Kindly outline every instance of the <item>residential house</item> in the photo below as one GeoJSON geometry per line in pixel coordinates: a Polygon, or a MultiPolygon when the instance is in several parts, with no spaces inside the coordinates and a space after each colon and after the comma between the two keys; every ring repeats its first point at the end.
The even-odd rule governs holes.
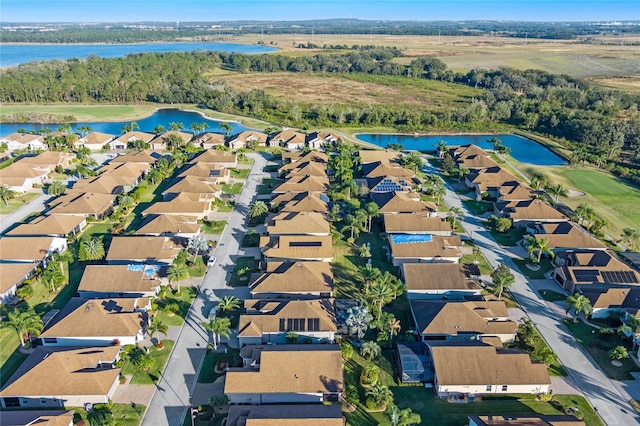
{"type": "Polygon", "coordinates": [[[7,144],[7,151],[13,151],[23,149],[28,149],[33,151],[42,149],[46,149],[46,145],[44,142],[44,137],[45,136],[25,133],[14,133],[0,138],[0,144],[7,144]]]}
{"type": "Polygon", "coordinates": [[[579,249],[600,250],[606,250],[607,246],[573,223],[565,221],[558,223],[537,223],[528,227],[527,230],[537,238],[547,240],[548,246],[557,254],[562,251],[579,249]]]}
{"type": "Polygon", "coordinates": [[[193,176],[186,176],[174,180],[169,188],[162,192],[163,198],[165,201],[174,198],[178,194],[183,195],[187,194],[195,201],[206,202],[210,203],[215,200],[215,198],[221,194],[221,187],[216,185],[202,182],[200,178],[193,176]]]}
{"type": "Polygon", "coordinates": [[[205,183],[212,184],[225,184],[230,182],[230,175],[229,170],[223,166],[218,164],[200,163],[196,163],[194,164],[188,164],[183,167],[182,171],[178,176],[178,178],[190,177],[194,177],[205,183]]]}
{"type": "Polygon", "coordinates": [[[282,344],[289,343],[287,338],[292,333],[297,336],[300,342],[313,343],[333,343],[337,330],[334,305],[332,299],[292,300],[279,300],[275,299],[261,300],[250,299],[244,301],[245,314],[240,316],[238,331],[238,338],[240,347],[247,345],[256,345],[270,343],[282,344]]]}
{"type": "Polygon", "coordinates": [[[331,262],[333,258],[332,240],[330,235],[321,236],[299,235],[279,235],[277,236],[261,236],[259,245],[264,256],[268,262],[277,261],[310,261],[331,262]]]}
{"type": "Polygon", "coordinates": [[[17,411],[3,411],[2,416],[3,426],[35,426],[39,425],[54,426],[73,426],[74,412],[65,410],[32,410],[28,411],[21,410],[17,411]]]}
{"type": "Polygon", "coordinates": [[[262,132],[254,131],[244,131],[230,137],[228,144],[229,148],[233,151],[237,151],[238,149],[245,148],[254,144],[257,146],[262,147],[266,146],[268,135],[262,132]]]}
{"type": "Polygon", "coordinates": [[[394,266],[399,266],[405,263],[458,263],[462,255],[461,249],[462,243],[458,236],[443,236],[424,234],[392,234],[388,236],[391,255],[391,259],[394,266]]]}
{"type": "Polygon", "coordinates": [[[163,157],[163,155],[153,151],[147,150],[141,151],[132,151],[128,153],[119,155],[114,158],[110,161],[111,164],[118,163],[141,163],[151,165],[155,165],[159,159],[163,157]]]}
{"type": "Polygon", "coordinates": [[[194,143],[206,150],[211,149],[217,146],[225,146],[225,135],[218,133],[208,132],[196,135],[194,139],[194,143]]]}
{"type": "Polygon", "coordinates": [[[226,420],[226,426],[251,426],[270,425],[293,426],[344,426],[344,422],[342,412],[339,405],[307,404],[283,405],[230,405],[226,420]]]}
{"type": "Polygon", "coordinates": [[[18,163],[28,164],[35,168],[46,169],[52,171],[59,166],[65,169],[69,168],[71,161],[75,158],[74,154],[62,151],[46,151],[34,156],[26,156],[21,158],[18,163]]]}
{"type": "Polygon", "coordinates": [[[110,194],[119,195],[130,191],[140,182],[140,176],[133,176],[125,174],[121,174],[116,172],[107,172],[95,177],[92,177],[78,180],[74,183],[72,188],[65,191],[66,194],[79,193],[87,193],[110,194]]]}
{"type": "Polygon", "coordinates": [[[369,163],[382,162],[387,163],[397,161],[402,155],[400,151],[382,150],[359,150],[357,157],[359,160],[360,164],[364,165],[369,163]]]}
{"type": "Polygon", "coordinates": [[[187,193],[181,193],[168,201],[158,202],[154,203],[142,212],[142,216],[151,215],[167,215],[190,216],[196,217],[199,220],[206,218],[211,211],[211,201],[200,201],[199,194],[187,193]]]}
{"type": "Polygon", "coordinates": [[[267,262],[265,271],[253,278],[249,286],[252,297],[261,299],[284,298],[306,299],[311,298],[328,298],[333,296],[334,283],[332,266],[327,262],[267,262]]]}
{"type": "Polygon", "coordinates": [[[269,206],[273,209],[279,208],[280,212],[309,212],[328,213],[328,208],[329,198],[321,192],[299,192],[295,193],[291,192],[286,192],[275,196],[271,201],[269,206]]]}
{"type": "Polygon", "coordinates": [[[452,228],[450,223],[438,217],[432,217],[427,214],[421,213],[399,213],[397,214],[384,214],[383,217],[385,233],[390,234],[427,234],[445,236],[450,236],[452,233],[452,228]]]}
{"type": "Polygon", "coordinates": [[[305,147],[306,137],[304,133],[296,131],[292,129],[287,129],[276,133],[270,136],[269,141],[270,146],[279,146],[284,147],[289,150],[300,150],[305,147]]]}
{"type": "Polygon", "coordinates": [[[190,162],[192,164],[199,163],[214,164],[218,164],[228,168],[232,168],[237,167],[237,156],[231,153],[218,150],[210,149],[202,152],[196,155],[190,162]]]}
{"type": "Polygon", "coordinates": [[[76,348],[38,346],[20,366],[0,391],[0,404],[4,408],[40,409],[44,408],[85,407],[89,404],[105,404],[110,402],[119,383],[118,379],[121,369],[114,366],[119,359],[120,346],[76,348]]]}
{"type": "Polygon", "coordinates": [[[385,192],[383,193],[371,193],[370,196],[372,200],[378,205],[380,213],[385,214],[390,213],[394,214],[399,213],[416,213],[425,214],[431,217],[436,217],[438,208],[435,203],[422,201],[417,193],[405,192],[385,192]]]}
{"type": "Polygon", "coordinates": [[[0,304],[9,304],[12,302],[17,302],[14,296],[19,285],[22,284],[24,280],[32,276],[38,265],[37,263],[7,263],[0,261],[0,304]]]}
{"type": "Polygon", "coordinates": [[[314,176],[318,177],[327,178],[328,177],[326,165],[317,162],[311,161],[305,161],[301,162],[291,163],[285,165],[281,167],[280,172],[282,177],[307,176],[314,176]]]}
{"type": "Polygon", "coordinates": [[[134,180],[122,180],[123,184],[126,183],[132,187],[140,183],[146,174],[151,168],[151,164],[142,162],[128,162],[122,163],[114,162],[101,167],[98,171],[102,175],[106,175],[118,177],[134,178],[134,180]]]}
{"type": "Polygon", "coordinates": [[[50,216],[39,216],[30,222],[19,225],[6,233],[9,236],[41,236],[64,237],[74,236],[83,230],[86,225],[86,218],[82,215],[52,215],[50,216]]]}
{"type": "Polygon", "coordinates": [[[369,193],[377,193],[411,191],[413,182],[407,179],[390,176],[379,176],[381,177],[366,178],[366,183],[369,193]]]}
{"type": "Polygon", "coordinates": [[[491,159],[490,154],[476,145],[471,144],[454,148],[449,151],[452,157],[459,165],[463,165],[470,170],[477,170],[499,166],[495,161],[491,159]]]}
{"type": "Polygon", "coordinates": [[[158,150],[164,150],[170,148],[170,137],[177,138],[182,146],[186,145],[193,139],[193,134],[179,131],[175,131],[171,130],[157,136],[150,141],[151,149],[158,150]]]}
{"type": "Polygon", "coordinates": [[[49,173],[50,171],[48,167],[43,167],[18,161],[0,170],[0,185],[6,185],[12,190],[21,194],[27,192],[35,186],[46,184],[49,180],[49,173]]]}
{"type": "Polygon", "coordinates": [[[298,151],[292,151],[288,152],[285,152],[281,155],[285,166],[292,168],[298,167],[293,163],[312,162],[320,163],[326,165],[327,165],[329,156],[325,152],[311,151],[306,152],[298,151]]]}
{"type": "Polygon", "coordinates": [[[78,289],[78,294],[81,298],[88,299],[129,298],[151,298],[156,296],[160,290],[161,282],[158,277],[160,270],[159,265],[148,265],[133,264],[129,265],[87,265],[83,273],[78,289]]]}
{"type": "Polygon", "coordinates": [[[150,298],[88,299],[72,298],[51,320],[40,335],[40,339],[43,346],[73,346],[80,347],[133,345],[142,341],[148,321],[146,310],[150,309],[150,298]]]}
{"type": "Polygon", "coordinates": [[[162,236],[117,236],[112,238],[110,246],[106,256],[106,261],[110,264],[128,264],[132,263],[155,264],[171,264],[180,251],[186,247],[181,242],[171,238],[162,236]]]}
{"type": "Polygon", "coordinates": [[[605,319],[610,318],[613,314],[624,318],[624,314],[627,310],[631,312],[637,312],[640,308],[640,287],[634,288],[586,288],[580,291],[589,300],[593,309],[591,317],[595,319],[605,319]]]}
{"type": "Polygon", "coordinates": [[[640,271],[640,252],[624,251],[626,252],[621,252],[617,253],[621,260],[630,266],[639,271],[640,271]]]}
{"type": "Polygon", "coordinates": [[[559,253],[554,260],[555,266],[552,277],[566,290],[571,293],[593,289],[605,290],[609,288],[640,286],[640,273],[616,259],[612,253],[602,250],[583,250],[577,249],[559,253]]]}
{"type": "Polygon", "coordinates": [[[556,223],[565,222],[570,219],[546,203],[538,199],[528,199],[529,200],[495,202],[494,206],[494,210],[497,215],[510,218],[515,227],[526,227],[542,223],[556,223]]]}
{"type": "Polygon", "coordinates": [[[342,142],[342,137],[338,133],[331,131],[317,131],[311,133],[306,136],[306,142],[307,146],[311,149],[321,149],[326,144],[332,145],[337,143],[342,142]]]}
{"type": "Polygon", "coordinates": [[[267,231],[269,235],[308,235],[321,236],[330,234],[330,224],[326,216],[321,213],[313,212],[283,212],[273,216],[267,225],[267,231]]]}
{"type": "Polygon", "coordinates": [[[122,135],[111,142],[110,141],[111,149],[120,150],[127,149],[131,143],[132,144],[137,141],[140,141],[146,144],[151,144],[151,142],[156,136],[155,134],[142,132],[138,131],[130,131],[122,135]]]}
{"type": "Polygon", "coordinates": [[[500,194],[500,188],[508,182],[512,182],[518,180],[515,176],[506,170],[499,166],[498,166],[476,170],[472,170],[469,174],[465,176],[465,184],[471,189],[475,191],[477,201],[478,200],[482,200],[485,193],[490,197],[497,199],[500,194]]]}
{"type": "Polygon", "coordinates": [[[0,263],[42,263],[44,267],[48,261],[54,254],[64,252],[68,247],[66,238],[50,237],[2,237],[0,240],[0,263]]]}
{"type": "Polygon", "coordinates": [[[201,225],[198,221],[197,216],[169,215],[162,214],[158,215],[150,213],[135,234],[138,235],[178,237],[188,239],[200,233],[201,225]]]}
{"type": "Polygon", "coordinates": [[[517,324],[510,319],[505,303],[501,301],[456,301],[434,300],[410,300],[410,305],[416,328],[423,341],[440,340],[478,340],[484,337],[498,337],[503,344],[514,340],[517,328],[517,324]]]}
{"type": "Polygon", "coordinates": [[[459,300],[477,298],[481,296],[483,288],[479,283],[480,273],[478,266],[473,264],[445,263],[428,264],[420,263],[406,263],[401,266],[401,272],[407,287],[407,296],[410,300],[419,299],[436,299],[459,300]]]}
{"type": "Polygon", "coordinates": [[[308,403],[339,402],[344,388],[344,383],[341,352],[338,345],[266,345],[262,346],[246,346],[240,351],[245,367],[227,369],[224,390],[231,404],[252,404],[257,405],[279,403],[308,403]]]}
{"type": "Polygon", "coordinates": [[[279,194],[287,192],[297,193],[304,192],[327,192],[330,186],[329,179],[325,177],[313,176],[293,176],[285,181],[274,189],[271,193],[275,194],[279,194]]]}
{"type": "Polygon", "coordinates": [[[434,382],[434,391],[438,397],[460,396],[471,399],[473,395],[494,394],[544,394],[550,392],[551,381],[545,364],[533,362],[527,353],[512,349],[504,349],[476,342],[429,341],[428,346],[434,368],[435,375],[434,382]]]}
{"type": "Polygon", "coordinates": [[[76,148],[83,146],[93,151],[99,151],[105,148],[105,145],[108,145],[108,149],[112,148],[111,147],[110,143],[114,140],[114,136],[109,134],[97,132],[91,132],[85,136],[81,137],[74,144],[76,148]]]}
{"type": "Polygon", "coordinates": [[[414,172],[399,165],[394,163],[377,161],[372,163],[362,164],[362,170],[363,174],[366,178],[385,177],[393,177],[410,181],[415,176],[414,172]]]}
{"type": "Polygon", "coordinates": [[[116,195],[112,194],[98,193],[89,192],[85,193],[75,193],[75,192],[56,198],[51,203],[56,205],[45,214],[50,215],[66,215],[90,217],[97,219],[102,219],[107,216],[113,211],[116,195]]]}
{"type": "Polygon", "coordinates": [[[557,426],[585,426],[585,422],[569,415],[540,415],[536,416],[528,415],[512,415],[507,415],[473,416],[469,416],[469,426],[557,426]]]}
{"type": "Polygon", "coordinates": [[[518,181],[514,181],[510,182],[505,182],[498,190],[499,196],[498,194],[497,201],[502,202],[525,201],[534,199],[536,197],[536,193],[533,189],[522,183],[518,181]]]}

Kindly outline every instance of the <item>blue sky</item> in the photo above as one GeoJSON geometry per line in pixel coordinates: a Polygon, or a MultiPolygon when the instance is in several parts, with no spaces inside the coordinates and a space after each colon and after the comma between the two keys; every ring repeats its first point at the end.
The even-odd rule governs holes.
{"type": "Polygon", "coordinates": [[[640,1],[594,0],[494,0],[490,1],[478,0],[345,0],[341,1],[295,0],[70,0],[0,0],[0,18],[2,22],[64,22],[205,21],[250,19],[255,20],[294,20],[336,18],[348,18],[394,20],[500,20],[549,21],[585,21],[640,20],[640,1]]]}

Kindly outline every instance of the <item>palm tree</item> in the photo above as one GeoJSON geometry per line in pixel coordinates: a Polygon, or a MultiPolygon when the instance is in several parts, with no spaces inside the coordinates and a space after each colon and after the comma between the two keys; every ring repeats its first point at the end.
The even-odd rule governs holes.
{"type": "Polygon", "coordinates": [[[197,257],[200,252],[204,252],[209,249],[209,243],[200,235],[195,235],[189,239],[187,247],[187,251],[193,252],[194,256],[193,258],[193,262],[196,262],[197,257]]]}
{"type": "Polygon", "coordinates": [[[194,122],[190,124],[190,127],[192,131],[194,134],[195,135],[199,134],[202,129],[201,124],[199,123],[194,122]]]}
{"type": "Polygon", "coordinates": [[[627,250],[635,249],[637,241],[640,239],[640,231],[632,228],[624,228],[621,237],[621,241],[627,246],[627,250]]]}
{"type": "Polygon", "coordinates": [[[531,187],[538,192],[541,188],[544,188],[548,186],[548,179],[546,175],[542,173],[536,172],[533,176],[531,180],[531,187]]]}
{"type": "Polygon", "coordinates": [[[386,282],[379,281],[375,281],[368,287],[367,297],[371,302],[377,309],[377,319],[379,320],[382,313],[382,308],[385,304],[390,302],[393,298],[394,290],[392,285],[386,282]]]}
{"type": "Polygon", "coordinates": [[[0,196],[5,204],[5,207],[9,206],[8,205],[8,201],[14,198],[18,195],[18,193],[10,188],[8,185],[4,184],[0,187],[0,196]]]}
{"type": "Polygon", "coordinates": [[[464,178],[464,177],[470,173],[470,171],[467,167],[462,164],[459,164],[457,168],[457,170],[459,181],[460,183],[464,178]]]}
{"type": "Polygon", "coordinates": [[[397,335],[401,329],[401,325],[400,320],[396,318],[392,315],[390,315],[387,322],[387,326],[389,329],[389,340],[391,343],[393,339],[394,338],[392,337],[397,335]]]}
{"type": "Polygon", "coordinates": [[[567,197],[568,195],[568,191],[562,184],[559,184],[555,185],[547,186],[546,190],[548,194],[554,197],[554,205],[557,205],[559,197],[567,197]]]}
{"type": "Polygon", "coordinates": [[[356,334],[360,340],[362,339],[369,326],[369,324],[373,318],[369,312],[368,308],[364,306],[358,306],[347,309],[347,317],[345,323],[349,329],[355,330],[356,334]]]}
{"type": "Polygon", "coordinates": [[[79,253],[79,259],[83,261],[90,261],[99,260],[105,257],[105,250],[103,242],[101,237],[92,237],[92,238],[83,240],[81,243],[79,253]]]}
{"type": "Polygon", "coordinates": [[[543,253],[549,255],[550,257],[554,257],[554,253],[548,245],[548,240],[546,239],[537,238],[532,235],[528,235],[525,239],[525,243],[527,246],[527,250],[530,256],[534,263],[539,264],[543,253]]]}
{"type": "Polygon", "coordinates": [[[451,207],[449,212],[447,216],[447,220],[451,223],[454,232],[457,226],[457,221],[462,219],[464,216],[464,212],[461,208],[457,207],[451,207]]]}
{"type": "Polygon", "coordinates": [[[162,179],[162,172],[157,169],[153,169],[148,172],[146,176],[149,181],[154,185],[156,184],[158,180],[162,179]]]}
{"type": "Polygon", "coordinates": [[[66,133],[70,133],[72,130],[71,126],[67,123],[58,125],[57,132],[66,133]]]}
{"type": "Polygon", "coordinates": [[[365,230],[364,226],[368,219],[367,213],[363,209],[358,209],[352,214],[347,214],[345,218],[345,226],[341,231],[343,232],[350,231],[350,238],[353,239],[359,235],[361,231],[365,230]]]}
{"type": "Polygon", "coordinates": [[[568,313],[571,311],[574,311],[574,323],[577,323],[577,319],[580,313],[584,313],[585,317],[591,314],[593,310],[591,303],[587,297],[581,294],[576,294],[569,296],[566,300],[567,308],[565,312],[568,313]]]}
{"type": "Polygon", "coordinates": [[[389,387],[382,384],[378,383],[371,387],[366,390],[366,396],[378,407],[382,407],[393,402],[393,394],[389,387]]]}
{"type": "Polygon", "coordinates": [[[432,194],[436,197],[436,205],[438,205],[439,206],[442,199],[447,193],[447,192],[446,188],[442,182],[436,184],[435,188],[432,190],[432,194]]]}
{"type": "Polygon", "coordinates": [[[368,219],[368,227],[367,231],[371,233],[372,223],[372,218],[377,217],[381,214],[380,213],[379,206],[374,202],[369,202],[365,205],[365,209],[368,219]]]}
{"type": "Polygon", "coordinates": [[[64,284],[66,280],[64,273],[57,267],[52,262],[45,270],[42,276],[42,280],[44,284],[51,286],[51,291],[55,292],[58,286],[60,286],[64,284]]]}
{"type": "Polygon", "coordinates": [[[515,282],[515,278],[510,269],[505,263],[500,263],[500,265],[491,273],[491,277],[499,300],[501,299],[504,289],[509,287],[515,282]]]}
{"type": "Polygon", "coordinates": [[[220,299],[217,305],[217,308],[225,312],[228,312],[236,309],[240,307],[240,299],[234,296],[225,296],[221,299],[220,299]]]}
{"type": "Polygon", "coordinates": [[[359,269],[360,274],[364,282],[364,291],[368,293],[368,287],[371,283],[375,281],[381,277],[381,272],[378,268],[372,267],[369,263],[365,266],[361,266],[359,269]]]}
{"type": "Polygon", "coordinates": [[[180,122],[171,122],[170,124],[169,122],[169,127],[170,131],[179,131],[183,129],[184,129],[184,124],[180,122]]]}
{"type": "Polygon", "coordinates": [[[597,236],[599,236],[603,235],[603,229],[609,226],[610,226],[610,222],[605,218],[599,217],[595,217],[595,218],[591,227],[590,230],[593,233],[597,236]]]}
{"type": "Polygon", "coordinates": [[[95,172],[86,165],[81,163],[76,166],[75,173],[79,178],[83,178],[95,175],[95,172]]]}
{"type": "Polygon", "coordinates": [[[414,413],[411,408],[401,409],[394,405],[392,405],[389,412],[390,421],[392,426],[406,426],[422,424],[421,417],[418,413],[414,413]]]}
{"type": "Polygon", "coordinates": [[[226,136],[229,136],[233,129],[232,125],[228,122],[224,121],[220,121],[218,124],[219,128],[224,131],[226,136]]]}
{"type": "Polygon", "coordinates": [[[180,291],[180,287],[179,283],[189,277],[189,273],[188,268],[184,263],[178,263],[174,262],[167,270],[167,277],[169,281],[169,284],[174,283],[178,283],[178,289],[177,287],[178,294],[180,291]]]}
{"type": "Polygon", "coordinates": [[[440,184],[442,183],[442,179],[438,175],[434,174],[430,174],[425,177],[425,181],[429,183],[431,188],[434,189],[440,184]]]}
{"type": "Polygon", "coordinates": [[[153,133],[156,135],[159,135],[165,132],[166,130],[164,126],[162,125],[158,125],[153,129],[153,133]]]}
{"type": "Polygon", "coordinates": [[[267,213],[268,213],[268,207],[266,203],[264,201],[258,200],[253,203],[250,207],[249,212],[249,216],[250,218],[254,218],[261,217],[267,213]]]}
{"type": "Polygon", "coordinates": [[[117,197],[117,199],[118,205],[125,209],[125,210],[131,207],[135,204],[135,200],[134,199],[131,195],[126,194],[122,194],[117,197]]]}
{"type": "Polygon", "coordinates": [[[0,326],[11,328],[17,333],[22,347],[24,347],[25,342],[30,334],[34,334],[38,335],[44,328],[41,318],[31,307],[25,311],[14,310],[8,313],[6,320],[1,323],[0,326]]]}
{"type": "Polygon", "coordinates": [[[147,330],[152,340],[157,333],[163,334],[163,335],[167,336],[168,332],[168,326],[164,323],[163,323],[161,319],[157,317],[154,317],[150,324],[147,326],[147,330]]]}
{"type": "Polygon", "coordinates": [[[122,127],[121,131],[123,134],[125,133],[134,131],[139,130],[139,126],[137,122],[134,121],[122,127]]]}
{"type": "Polygon", "coordinates": [[[93,130],[90,126],[84,125],[77,128],[83,138],[85,136],[93,130]]]}
{"type": "Polygon", "coordinates": [[[448,148],[447,146],[447,142],[443,140],[439,140],[434,146],[436,147],[436,152],[438,153],[438,157],[441,158],[443,157],[445,152],[447,152],[448,148]]]}
{"type": "Polygon", "coordinates": [[[375,342],[371,341],[367,341],[363,343],[361,350],[361,355],[370,361],[378,357],[381,353],[381,349],[379,345],[375,342]]]}
{"type": "Polygon", "coordinates": [[[592,221],[595,217],[595,210],[590,204],[586,203],[582,203],[577,206],[575,212],[579,225],[583,221],[592,221]]]}
{"type": "Polygon", "coordinates": [[[229,337],[231,333],[231,323],[229,318],[222,317],[218,317],[208,321],[202,322],[201,325],[208,331],[212,333],[213,342],[214,346],[214,350],[217,350],[218,344],[220,341],[221,336],[229,337]]]}

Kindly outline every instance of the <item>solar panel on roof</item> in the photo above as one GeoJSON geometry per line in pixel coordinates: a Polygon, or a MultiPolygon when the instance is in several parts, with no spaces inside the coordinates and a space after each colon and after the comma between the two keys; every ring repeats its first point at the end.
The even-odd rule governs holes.
{"type": "Polygon", "coordinates": [[[609,283],[628,284],[639,284],[636,274],[631,271],[602,271],[601,274],[604,280],[609,283]]]}
{"type": "Polygon", "coordinates": [[[293,241],[295,242],[289,242],[289,247],[318,247],[322,246],[322,242],[316,241],[311,241],[307,242],[303,241],[301,242],[297,242],[293,241]]]}
{"type": "Polygon", "coordinates": [[[576,278],[578,282],[592,282],[596,281],[599,274],[599,271],[595,270],[574,270],[573,273],[576,278]]]}

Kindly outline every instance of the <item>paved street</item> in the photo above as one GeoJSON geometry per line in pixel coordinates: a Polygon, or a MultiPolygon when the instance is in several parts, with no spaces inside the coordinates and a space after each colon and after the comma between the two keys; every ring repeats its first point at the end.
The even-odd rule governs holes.
{"type": "MultiPolygon", "coordinates": [[[[262,177],[262,171],[267,161],[259,154],[248,154],[255,161],[242,192],[236,200],[236,205],[222,234],[215,252],[217,260],[216,265],[208,270],[176,342],[169,360],[144,417],[142,425],[147,426],[170,425],[181,425],[187,413],[190,398],[196,386],[198,372],[204,359],[209,338],[208,334],[200,325],[210,308],[214,306],[220,297],[233,294],[241,295],[246,293],[246,288],[237,290],[226,286],[240,249],[240,244],[245,231],[245,221],[246,213],[262,177]]],[[[200,395],[197,400],[202,400],[200,395]]]]}
{"type": "MultiPolygon", "coordinates": [[[[536,290],[518,270],[512,260],[512,254],[498,245],[491,235],[482,225],[481,220],[466,209],[459,196],[449,187],[444,201],[451,207],[459,207],[465,212],[463,227],[481,249],[483,254],[491,266],[495,267],[501,262],[506,263],[513,271],[516,280],[510,290],[550,346],[556,353],[575,384],[598,412],[607,425],[632,425],[640,422],[640,418],[629,404],[627,395],[622,395],[617,387],[606,376],[561,322],[561,317],[549,307],[536,290]]],[[[439,173],[436,169],[428,167],[424,170],[430,173],[439,173]]]]}

